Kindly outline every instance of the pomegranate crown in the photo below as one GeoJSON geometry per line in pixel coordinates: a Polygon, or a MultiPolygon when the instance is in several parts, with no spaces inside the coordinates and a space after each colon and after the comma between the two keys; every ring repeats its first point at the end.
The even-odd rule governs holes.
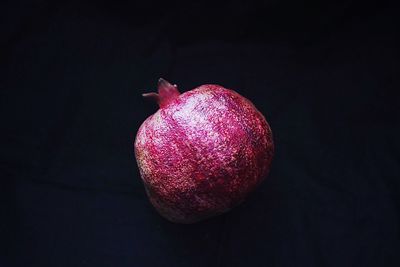
{"type": "Polygon", "coordinates": [[[156,101],[160,108],[163,108],[167,106],[175,99],[180,95],[180,92],[179,92],[176,84],[172,84],[162,78],[161,77],[158,81],[158,93],[152,92],[150,93],[146,93],[142,94],[143,97],[152,99],[156,101]]]}

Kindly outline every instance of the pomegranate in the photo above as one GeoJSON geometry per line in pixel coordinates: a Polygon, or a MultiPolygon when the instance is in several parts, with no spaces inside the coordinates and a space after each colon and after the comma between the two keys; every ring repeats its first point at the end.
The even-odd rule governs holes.
{"type": "Polygon", "coordinates": [[[134,144],[135,155],[141,176],[151,203],[163,217],[173,222],[180,223],[192,223],[227,211],[243,201],[246,196],[257,187],[269,171],[274,149],[271,130],[263,115],[259,112],[251,102],[234,91],[218,85],[208,84],[180,94],[176,86],[160,78],[158,85],[158,93],[147,93],[142,96],[154,99],[160,107],[158,111],[146,119],[139,129],[134,144]]]}

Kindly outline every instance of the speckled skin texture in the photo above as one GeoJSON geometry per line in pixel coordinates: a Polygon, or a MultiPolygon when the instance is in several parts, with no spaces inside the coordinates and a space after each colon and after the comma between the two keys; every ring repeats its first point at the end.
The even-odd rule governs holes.
{"type": "Polygon", "coordinates": [[[274,151],[271,129],[264,117],[250,101],[233,91],[217,85],[204,85],[182,94],[178,92],[176,86],[160,79],[158,94],[153,93],[143,95],[156,98],[161,108],[154,114],[147,118],[138,131],[134,145],[136,158],[142,179],[151,202],[161,215],[173,222],[182,223],[192,223],[227,211],[241,202],[250,192],[256,188],[268,173],[274,151]]]}

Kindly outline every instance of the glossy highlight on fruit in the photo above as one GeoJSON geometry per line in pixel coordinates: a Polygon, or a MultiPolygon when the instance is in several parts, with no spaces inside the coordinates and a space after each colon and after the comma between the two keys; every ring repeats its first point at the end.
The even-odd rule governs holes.
{"type": "Polygon", "coordinates": [[[135,156],[143,182],[151,203],[162,216],[173,222],[182,223],[192,223],[227,211],[242,202],[248,194],[256,188],[269,172],[274,149],[271,129],[264,117],[251,102],[234,91],[218,85],[210,84],[203,85],[182,94],[178,91],[177,87],[160,78],[158,85],[158,93],[143,93],[143,97],[155,99],[160,107],[158,111],[146,119],[139,129],[134,144],[135,156]]]}

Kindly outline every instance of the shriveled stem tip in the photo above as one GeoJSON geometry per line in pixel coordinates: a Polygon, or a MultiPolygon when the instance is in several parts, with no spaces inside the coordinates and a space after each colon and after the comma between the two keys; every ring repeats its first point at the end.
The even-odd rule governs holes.
{"type": "Polygon", "coordinates": [[[165,85],[163,86],[167,85],[170,85],[170,83],[162,78],[159,78],[158,83],[158,87],[165,85]]]}

